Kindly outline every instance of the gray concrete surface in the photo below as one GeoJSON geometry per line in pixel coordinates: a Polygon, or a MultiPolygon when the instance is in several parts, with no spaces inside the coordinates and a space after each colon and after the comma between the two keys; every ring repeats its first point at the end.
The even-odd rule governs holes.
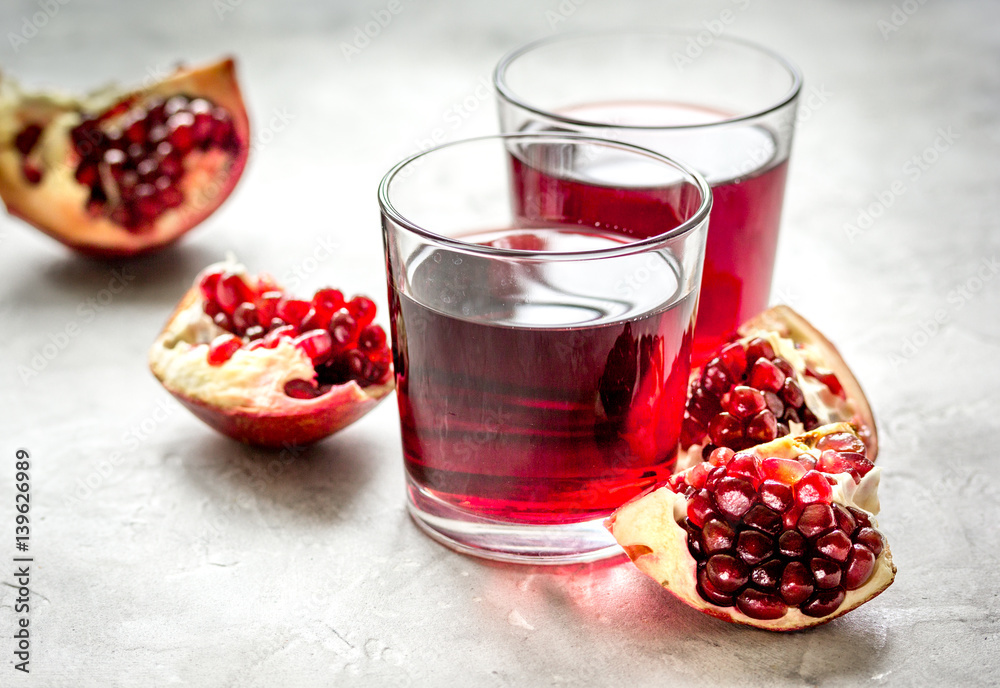
{"type": "Polygon", "coordinates": [[[596,0],[489,2],[243,2],[156,3],[62,0],[43,1],[7,0],[0,7],[0,66],[29,84],[85,88],[115,78],[136,83],[163,73],[174,61],[236,53],[258,140],[250,169],[228,204],[175,248],[153,258],[116,266],[84,260],[12,218],[0,216],[0,428],[0,686],[634,685],[639,686],[878,685],[994,685],[999,681],[1000,479],[996,448],[1000,375],[1000,207],[1000,4],[984,1],[603,2],[596,0]],[[811,632],[781,636],[730,626],[682,607],[625,562],[538,570],[489,564],[455,554],[426,539],[406,517],[395,401],[391,399],[362,421],[289,462],[224,440],[177,405],[146,371],[145,353],[173,305],[200,268],[232,250],[254,270],[266,269],[305,290],[331,283],[385,300],[375,187],[384,170],[435,134],[459,138],[496,128],[492,95],[484,84],[496,59],[514,44],[558,30],[614,25],[718,26],[726,18],[725,32],[765,42],[797,60],[806,75],[804,111],[794,152],[773,299],[797,307],[835,340],[863,382],[881,422],[882,520],[900,572],[886,594],[850,615],[811,632]],[[31,674],[15,672],[14,453],[21,446],[32,454],[31,674]],[[69,328],[77,332],[29,378],[17,372],[69,328]],[[110,295],[117,269],[128,287],[110,295]]]}

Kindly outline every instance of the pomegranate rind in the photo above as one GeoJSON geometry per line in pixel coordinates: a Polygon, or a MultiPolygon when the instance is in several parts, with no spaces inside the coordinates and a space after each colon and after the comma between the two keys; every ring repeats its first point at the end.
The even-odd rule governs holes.
{"type": "Polygon", "coordinates": [[[25,221],[73,249],[97,258],[131,257],[151,252],[170,244],[211,215],[229,196],[245,170],[249,151],[250,127],[233,60],[229,58],[203,67],[178,69],[174,74],[148,87],[129,91],[110,87],[85,97],[25,93],[10,79],[0,80],[0,195],[9,213],[25,221]],[[183,206],[164,212],[152,227],[134,233],[104,217],[90,215],[86,209],[87,189],[73,179],[77,158],[70,142],[70,131],[81,122],[81,113],[97,114],[125,99],[143,100],[154,96],[166,98],[175,94],[204,97],[229,111],[240,148],[234,156],[217,150],[189,153],[190,162],[180,186],[186,200],[183,206]],[[41,137],[28,157],[43,171],[40,183],[30,184],[22,172],[23,157],[13,144],[17,134],[25,125],[34,123],[44,127],[41,137]]]}
{"type": "MultiPolygon", "coordinates": [[[[856,590],[847,591],[844,601],[837,610],[827,616],[816,618],[805,615],[797,608],[789,608],[781,618],[768,620],[755,619],[745,615],[736,607],[719,607],[704,600],[697,591],[697,563],[688,550],[687,532],[682,525],[687,516],[687,498],[666,487],[660,487],[639,496],[616,510],[606,521],[606,526],[637,568],[685,604],[697,610],[721,620],[773,631],[794,631],[824,624],[856,608],[880,594],[893,582],[896,571],[887,542],[876,560],[873,571],[866,583],[856,590]]],[[[848,474],[836,474],[832,476],[837,482],[833,489],[835,503],[862,509],[869,513],[873,526],[878,526],[874,517],[879,509],[877,494],[880,470],[877,466],[867,473],[857,485],[848,474]]],[[[762,457],[793,458],[803,453],[816,453],[813,448],[820,437],[835,432],[851,432],[850,425],[841,423],[823,426],[803,435],[782,437],[754,448],[762,457]]]]}
{"type": "MultiPolygon", "coordinates": [[[[152,373],[166,389],[197,417],[216,430],[234,439],[251,445],[272,448],[310,444],[330,436],[364,416],[394,389],[391,367],[383,383],[364,387],[353,381],[332,387],[328,392],[311,399],[297,399],[284,394],[285,385],[291,380],[315,380],[316,374],[310,359],[300,349],[284,341],[273,349],[238,350],[223,365],[213,366],[207,362],[207,344],[224,331],[205,315],[197,278],[195,284],[184,296],[150,350],[149,362],[152,373]]],[[[249,284],[252,279],[239,264],[229,262],[210,266],[206,271],[224,269],[241,274],[249,284]]]]}
{"type": "Polygon", "coordinates": [[[821,366],[835,374],[845,393],[847,403],[838,410],[846,417],[840,418],[853,424],[856,432],[866,445],[868,459],[873,462],[877,459],[878,447],[877,429],[874,415],[863,389],[837,348],[829,339],[799,313],[785,305],[777,305],[759,314],[739,327],[738,334],[743,338],[751,339],[764,333],[774,333],[783,339],[794,341],[797,350],[807,363],[821,366]]]}

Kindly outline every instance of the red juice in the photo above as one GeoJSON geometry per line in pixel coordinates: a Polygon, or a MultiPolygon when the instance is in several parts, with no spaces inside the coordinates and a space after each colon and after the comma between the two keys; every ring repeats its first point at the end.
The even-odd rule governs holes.
{"type": "MultiPolygon", "coordinates": [[[[638,126],[706,125],[725,119],[727,113],[672,103],[624,102],[583,105],[560,112],[587,122],[605,122],[612,128],[591,132],[595,135],[613,135],[616,139],[655,150],[700,172],[712,187],[713,196],[693,351],[693,362],[700,365],[731,336],[737,326],[768,306],[787,171],[787,157],[776,159],[775,135],[762,127],[718,126],[674,130],[614,129],[615,125],[638,126]]],[[[519,207],[527,221],[586,222],[590,217],[608,215],[630,218],[629,234],[641,237],[656,233],[643,218],[651,196],[663,196],[665,190],[627,184],[628,177],[639,181],[643,171],[615,171],[626,183],[613,183],[601,187],[560,184],[561,199],[548,198],[544,206],[523,202],[519,207]]],[[[518,192],[527,198],[550,185],[545,173],[512,157],[515,172],[523,177],[518,183],[518,192]]]]}
{"type": "MultiPolygon", "coordinates": [[[[555,524],[588,521],[604,516],[647,487],[666,478],[673,467],[688,375],[695,303],[678,279],[679,269],[667,252],[639,254],[612,270],[490,259],[437,247],[410,262],[405,288],[390,284],[390,305],[405,466],[411,481],[431,497],[481,516],[524,523],[555,524]],[[653,289],[630,289],[621,274],[640,275],[653,289]],[[470,298],[459,297],[467,284],[486,285],[470,298]]],[[[630,241],[628,236],[598,228],[549,224],[545,227],[512,229],[462,238],[471,243],[549,251],[568,251],[619,246],[630,241]]]]}

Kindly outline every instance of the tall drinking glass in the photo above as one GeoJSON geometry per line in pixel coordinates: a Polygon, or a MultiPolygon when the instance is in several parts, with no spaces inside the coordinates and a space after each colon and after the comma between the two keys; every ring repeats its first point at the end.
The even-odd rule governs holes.
{"type": "MultiPolygon", "coordinates": [[[[635,144],[684,161],[709,180],[714,199],[707,246],[694,352],[695,363],[702,363],[742,322],[766,307],[769,295],[801,77],[794,65],[768,49],[736,39],[663,31],[569,33],[544,39],[509,52],[495,70],[501,128],[505,132],[557,131],[572,132],[635,144]]],[[[584,207],[605,202],[600,197],[576,199],[584,207]]]]}
{"type": "Polygon", "coordinates": [[[392,342],[410,513],[426,533],[458,550],[500,560],[557,563],[598,559],[619,551],[601,522],[612,510],[647,487],[666,478],[674,462],[690,365],[690,351],[711,197],[706,181],[684,166],[658,154],[625,144],[563,134],[529,134],[484,137],[443,145],[404,160],[387,173],[379,188],[389,293],[392,342]],[[630,200],[569,212],[566,201],[586,193],[621,196],[630,200]],[[621,166],[631,170],[628,180],[614,175],[621,166]]]}

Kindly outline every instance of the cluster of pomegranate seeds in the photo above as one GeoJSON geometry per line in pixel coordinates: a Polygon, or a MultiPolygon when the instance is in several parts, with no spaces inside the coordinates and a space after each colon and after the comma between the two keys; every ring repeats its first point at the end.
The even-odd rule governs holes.
{"type": "Polygon", "coordinates": [[[384,329],[372,322],[377,311],[374,302],[361,295],[347,301],[338,289],[320,289],[309,302],[290,298],[266,276],[259,276],[253,289],[239,274],[220,270],[204,274],[199,284],[205,313],[220,327],[229,332],[215,338],[208,346],[208,362],[213,365],[222,365],[239,349],[275,348],[282,341],[287,341],[301,349],[311,360],[317,373],[317,381],[297,380],[289,382],[285,389],[287,395],[297,398],[312,398],[324,393],[332,386],[354,380],[363,387],[385,382],[392,360],[384,329]]]}
{"type": "MultiPolygon", "coordinates": [[[[176,95],[165,100],[157,99],[134,103],[125,100],[98,116],[86,115],[81,123],[71,130],[71,142],[80,160],[74,174],[77,182],[89,189],[87,208],[92,214],[104,216],[132,232],[139,232],[151,226],[162,212],[183,205],[184,199],[179,183],[185,171],[185,159],[191,152],[215,149],[235,153],[239,147],[233,122],[229,112],[205,99],[176,95]]],[[[16,137],[19,150],[23,136],[25,144],[32,138],[32,124],[16,137]]],[[[35,184],[40,180],[40,176],[27,178],[35,184]]]]}
{"type": "Polygon", "coordinates": [[[748,617],[764,620],[780,618],[792,607],[811,617],[824,617],[839,609],[847,593],[867,583],[883,545],[882,535],[874,528],[866,511],[833,503],[832,480],[826,475],[844,466],[857,481],[872,468],[860,439],[847,432],[829,434],[818,441],[819,458],[804,453],[796,459],[763,458],[752,450],[734,452],[731,448],[716,447],[709,460],[671,479],[670,487],[688,498],[687,517],[683,524],[688,533],[688,549],[697,562],[697,591],[704,600],[721,607],[735,606],[748,617]]]}
{"type": "MultiPolygon", "coordinates": [[[[770,342],[763,338],[755,338],[746,343],[736,341],[726,346],[703,369],[699,378],[693,382],[686,408],[682,431],[682,444],[686,447],[708,441],[702,455],[707,458],[717,446],[740,450],[787,435],[790,423],[800,423],[807,432],[820,424],[814,413],[808,407],[794,369],[789,362],[776,354],[770,342]]],[[[818,374],[812,374],[818,379],[825,382],[818,374]]]]}

